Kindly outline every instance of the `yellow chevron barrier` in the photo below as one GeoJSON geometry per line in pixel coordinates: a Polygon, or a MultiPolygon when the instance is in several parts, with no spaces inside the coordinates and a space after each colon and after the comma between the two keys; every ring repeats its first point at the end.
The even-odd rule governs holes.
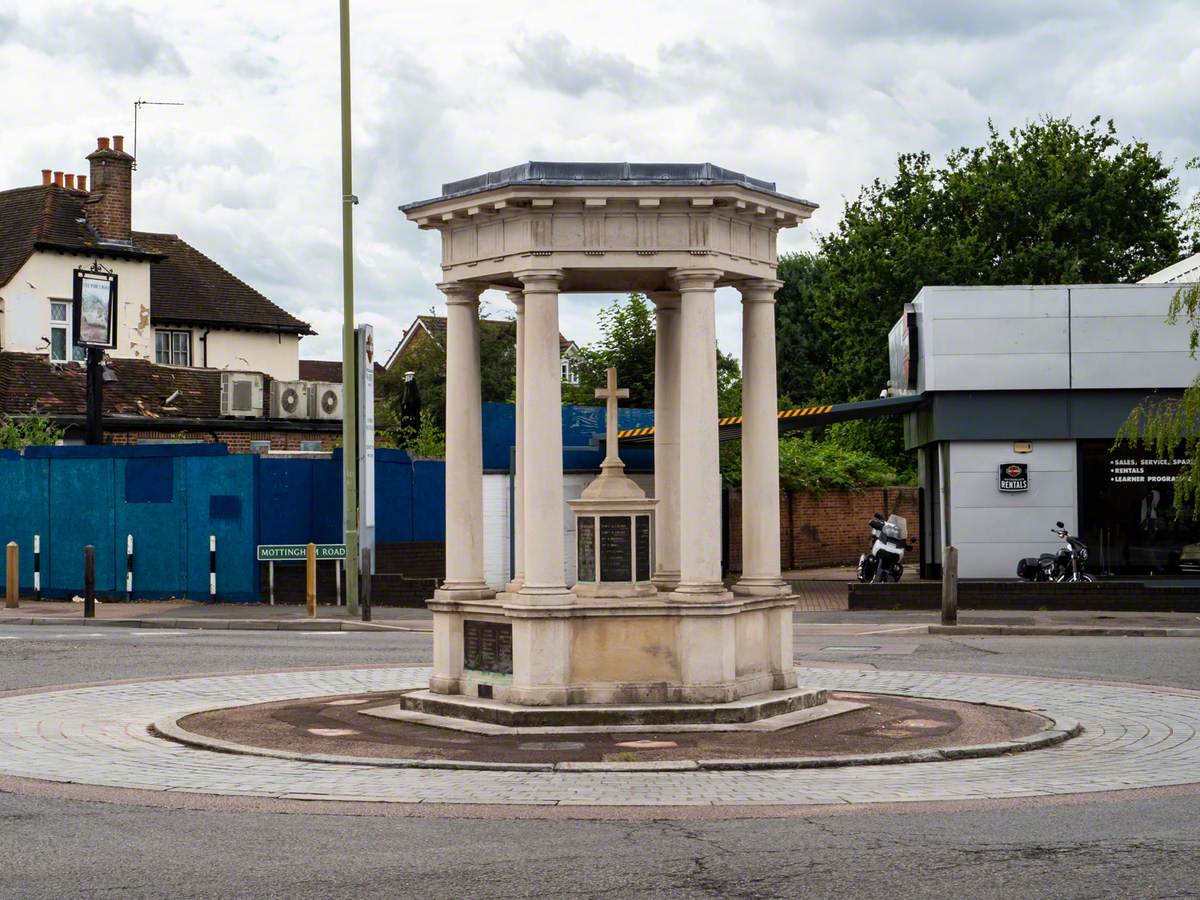
{"type": "MultiPolygon", "coordinates": [[[[778,418],[783,419],[788,419],[800,416],[821,415],[832,411],[833,405],[822,405],[809,407],[788,409],[779,411],[778,418]]],[[[619,431],[617,435],[619,439],[650,436],[654,433],[654,427],[644,427],[619,431]]],[[[744,424],[744,416],[734,416],[719,419],[719,427],[744,424]]]]}

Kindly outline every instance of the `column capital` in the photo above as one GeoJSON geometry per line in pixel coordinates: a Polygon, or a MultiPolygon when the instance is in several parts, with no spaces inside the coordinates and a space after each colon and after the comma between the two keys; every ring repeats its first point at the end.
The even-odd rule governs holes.
{"type": "Polygon", "coordinates": [[[775,299],[775,293],[783,286],[783,282],[773,279],[755,279],[742,282],[735,285],[741,294],[743,303],[773,303],[775,299]]]}
{"type": "Polygon", "coordinates": [[[444,294],[448,305],[455,304],[478,304],[479,298],[484,289],[483,285],[466,282],[456,282],[442,282],[437,284],[437,288],[444,294]]]}
{"type": "Polygon", "coordinates": [[[519,313],[523,311],[524,301],[524,289],[507,289],[505,292],[507,298],[514,306],[519,313]]]}
{"type": "Polygon", "coordinates": [[[677,268],[669,271],[668,275],[672,284],[678,291],[693,290],[711,290],[715,288],[716,283],[724,274],[723,270],[711,268],[677,268]]]}
{"type": "Polygon", "coordinates": [[[648,292],[646,296],[652,301],[658,310],[675,310],[679,308],[681,303],[680,293],[677,291],[655,291],[648,292]]]}
{"type": "Polygon", "coordinates": [[[514,276],[521,281],[526,291],[535,291],[554,292],[558,291],[565,276],[563,269],[527,269],[513,272],[514,276]]]}

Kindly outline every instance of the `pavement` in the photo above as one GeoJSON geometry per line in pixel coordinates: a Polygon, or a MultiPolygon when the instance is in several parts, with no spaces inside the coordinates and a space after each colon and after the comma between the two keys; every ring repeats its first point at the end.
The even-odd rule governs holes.
{"type": "MultiPolygon", "coordinates": [[[[671,817],[664,807],[574,807],[576,818],[545,820],[545,806],[409,805],[291,801],[290,816],[250,795],[211,797],[156,789],[154,806],[125,789],[26,781],[19,794],[0,779],[0,898],[285,897],[294,900],[378,896],[437,898],[682,897],[1028,898],[1193,897],[1200,880],[1200,796],[1183,786],[938,803],[846,803],[797,810],[762,804],[714,818],[714,806],[687,806],[671,817]]],[[[193,675],[338,666],[421,667],[429,661],[429,636],[412,632],[315,632],[26,627],[0,624],[0,691],[127,680],[184,682],[193,675]]],[[[831,673],[884,672],[894,676],[963,673],[1024,684],[1048,677],[1103,698],[1110,682],[1137,683],[1174,697],[1200,689],[1200,657],[1192,640],[1167,637],[1148,640],[1096,636],[1056,637],[829,633],[798,636],[797,658],[831,673]]],[[[1149,773],[1182,735],[1172,728],[1172,739],[1133,747],[1149,773]]],[[[813,614],[804,627],[846,628],[834,614],[813,614]]],[[[896,614],[877,618],[877,627],[911,627],[912,619],[896,614]]],[[[73,760],[42,769],[68,778],[73,760]]],[[[441,773],[425,773],[425,784],[434,787],[441,773]]],[[[1138,740],[1113,729],[1114,742],[1138,740]]],[[[760,773],[769,788],[778,773],[760,773]]]]}

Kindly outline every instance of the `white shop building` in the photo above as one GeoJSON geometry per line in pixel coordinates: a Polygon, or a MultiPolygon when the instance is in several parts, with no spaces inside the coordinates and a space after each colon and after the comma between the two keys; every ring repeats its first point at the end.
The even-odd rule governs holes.
{"type": "Polygon", "coordinates": [[[1200,362],[1190,354],[1188,326],[1165,322],[1178,283],[1122,285],[925,287],[890,332],[891,394],[909,395],[920,404],[904,415],[906,445],[918,451],[918,472],[923,494],[920,552],[923,572],[937,573],[945,545],[957,546],[961,578],[1015,578],[1016,561],[1059,546],[1050,529],[1059,519],[1090,546],[1089,569],[1121,575],[1180,577],[1200,574],[1200,529],[1189,515],[1177,519],[1173,510],[1173,482],[1180,463],[1113,448],[1115,434],[1134,407],[1148,397],[1175,397],[1200,374],[1200,362]]]}

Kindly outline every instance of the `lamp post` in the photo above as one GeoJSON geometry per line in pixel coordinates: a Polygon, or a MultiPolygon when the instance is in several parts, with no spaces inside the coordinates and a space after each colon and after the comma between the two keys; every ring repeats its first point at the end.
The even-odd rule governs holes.
{"type": "Polygon", "coordinates": [[[357,394],[353,284],[353,206],[358,202],[352,190],[351,99],[350,63],[349,0],[339,0],[340,31],[341,141],[342,183],[343,285],[343,302],[344,308],[342,377],[344,396],[343,439],[343,488],[344,538],[348,565],[346,569],[347,613],[352,616],[358,615],[359,595],[358,508],[357,497],[357,394]]]}

